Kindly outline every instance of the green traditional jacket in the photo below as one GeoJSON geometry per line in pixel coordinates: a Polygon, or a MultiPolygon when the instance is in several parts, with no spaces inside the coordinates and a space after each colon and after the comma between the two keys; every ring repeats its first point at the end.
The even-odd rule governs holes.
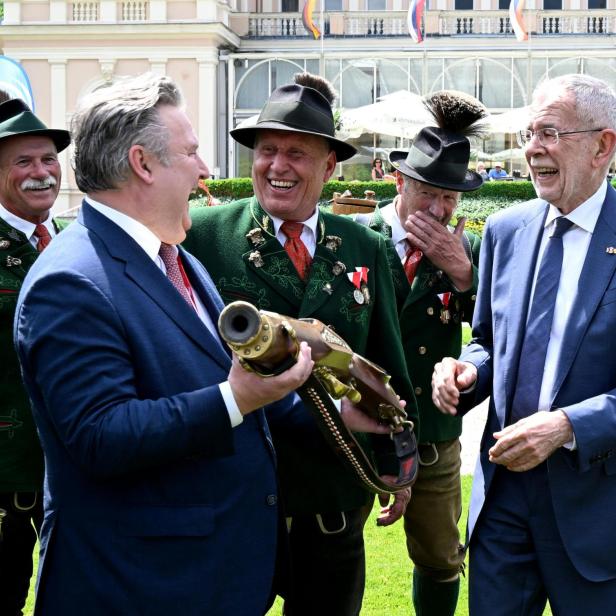
{"type": "MultiPolygon", "coordinates": [[[[254,197],[225,205],[191,210],[193,225],[184,246],[206,266],[226,304],[241,299],[260,308],[294,317],[313,317],[332,327],[359,354],[382,366],[392,377],[392,386],[402,398],[408,401],[407,410],[414,421],[418,416],[405,364],[396,312],[396,303],[385,242],[381,237],[347,219],[325,212],[319,214],[316,249],[307,282],[301,280],[283,247],[275,237],[273,223],[254,197]],[[362,267],[368,267],[367,283],[358,290],[347,275],[362,267]]],[[[272,432],[279,460],[279,477],[287,515],[347,510],[364,505],[370,497],[329,448],[320,434],[309,440],[295,434],[281,432],[272,424],[272,432]]],[[[388,437],[367,437],[377,452],[379,472],[397,475],[397,466],[388,437]]]]}
{"type": "MultiPolygon", "coordinates": [[[[0,492],[26,491],[36,491],[42,488],[44,470],[43,457],[31,411],[28,397],[23,386],[18,359],[13,344],[13,322],[17,299],[22,283],[29,269],[39,254],[23,233],[17,230],[0,218],[0,350],[2,369],[0,373],[0,492]]],[[[69,223],[54,221],[58,231],[69,223]]]]}
{"type": "MultiPolygon", "coordinates": [[[[462,431],[462,418],[442,414],[434,405],[431,398],[431,381],[434,365],[444,357],[449,356],[457,358],[461,353],[462,321],[471,322],[475,303],[478,280],[478,266],[481,240],[477,235],[465,231],[470,244],[473,267],[473,282],[471,288],[464,292],[458,292],[448,278],[425,257],[421,260],[412,284],[408,283],[400,258],[392,242],[388,241],[388,253],[396,295],[403,343],[409,375],[413,383],[420,416],[419,443],[443,442],[459,437],[462,431]],[[448,306],[449,316],[448,321],[443,313],[445,308],[439,294],[451,292],[448,306]]],[[[392,229],[383,218],[379,206],[384,207],[389,202],[380,202],[368,223],[369,227],[391,241],[392,229]]]]}

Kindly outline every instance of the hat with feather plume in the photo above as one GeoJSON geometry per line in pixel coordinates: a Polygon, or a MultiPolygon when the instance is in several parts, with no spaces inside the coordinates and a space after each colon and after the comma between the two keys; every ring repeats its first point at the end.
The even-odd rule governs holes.
{"type": "Polygon", "coordinates": [[[417,134],[408,151],[397,150],[390,152],[389,161],[395,169],[412,178],[436,187],[461,192],[476,190],[483,184],[483,180],[479,174],[468,169],[470,157],[470,144],[469,137],[482,135],[483,130],[478,121],[487,116],[487,111],[480,101],[467,94],[451,90],[443,90],[432,94],[424,99],[424,104],[435,120],[436,126],[423,127],[417,134]]]}

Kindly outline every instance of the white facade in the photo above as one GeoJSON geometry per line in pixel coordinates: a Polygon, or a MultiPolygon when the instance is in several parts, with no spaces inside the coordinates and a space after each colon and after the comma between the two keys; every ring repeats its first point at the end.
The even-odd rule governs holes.
{"type": "MultiPolygon", "coordinates": [[[[185,95],[188,113],[199,134],[202,155],[216,176],[246,175],[250,162],[249,153],[229,139],[227,133],[239,121],[257,113],[272,89],[289,81],[297,70],[317,71],[330,79],[339,92],[339,105],[347,109],[369,104],[386,94],[403,88],[422,95],[445,87],[466,91],[479,97],[493,113],[525,105],[535,84],[544,76],[583,71],[605,79],[616,87],[616,0],[556,0],[560,8],[547,10],[541,6],[554,6],[555,0],[538,0],[524,13],[531,40],[517,43],[501,0],[429,0],[424,17],[424,42],[418,45],[409,38],[406,23],[408,0],[323,0],[324,11],[314,15],[314,22],[326,35],[317,41],[305,31],[301,17],[304,0],[176,0],[68,2],[64,0],[5,0],[0,39],[3,53],[21,63],[31,79],[37,114],[53,128],[65,128],[81,96],[118,76],[148,71],[168,74],[177,81],[185,95]]],[[[338,170],[351,178],[377,150],[403,145],[397,138],[365,134],[356,143],[364,155],[338,170]]],[[[56,210],[77,206],[80,200],[69,165],[70,150],[61,158],[65,177],[56,210]]],[[[493,153],[513,146],[510,136],[503,135],[481,145],[493,153]]]]}

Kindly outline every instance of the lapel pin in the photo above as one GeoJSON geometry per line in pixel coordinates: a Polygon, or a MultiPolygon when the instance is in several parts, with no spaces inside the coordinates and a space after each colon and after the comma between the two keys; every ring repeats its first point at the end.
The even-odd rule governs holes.
{"type": "Polygon", "coordinates": [[[326,283],[323,288],[322,290],[328,294],[331,295],[333,291],[330,283],[326,283]]]}
{"type": "Polygon", "coordinates": [[[255,251],[251,252],[248,258],[249,262],[253,264],[255,268],[259,268],[263,266],[264,262],[262,256],[259,251],[255,251]]]}
{"type": "Polygon", "coordinates": [[[263,237],[261,228],[256,228],[249,231],[246,235],[247,239],[256,247],[261,245],[265,243],[265,239],[263,237]]]}
{"type": "Polygon", "coordinates": [[[616,247],[614,247],[610,246],[606,248],[606,253],[609,254],[616,254],[616,247]]]}
{"type": "Polygon", "coordinates": [[[346,271],[346,267],[345,264],[339,261],[336,261],[333,266],[332,269],[332,273],[336,276],[340,275],[346,271]]]}
{"type": "Polygon", "coordinates": [[[22,263],[21,259],[10,256],[7,256],[6,263],[7,267],[20,266],[22,263]]]}
{"type": "Polygon", "coordinates": [[[326,248],[334,252],[341,246],[342,240],[339,236],[329,235],[325,237],[325,244],[326,248]]]}
{"type": "Polygon", "coordinates": [[[4,250],[10,247],[10,241],[5,239],[1,239],[0,242],[0,250],[4,250]]]}
{"type": "Polygon", "coordinates": [[[371,296],[367,285],[366,284],[362,284],[361,290],[363,294],[365,299],[365,303],[368,304],[370,303],[371,296]]]}
{"type": "Polygon", "coordinates": [[[12,229],[7,234],[9,238],[14,239],[12,240],[18,241],[21,239],[19,234],[16,230],[12,229]]]}

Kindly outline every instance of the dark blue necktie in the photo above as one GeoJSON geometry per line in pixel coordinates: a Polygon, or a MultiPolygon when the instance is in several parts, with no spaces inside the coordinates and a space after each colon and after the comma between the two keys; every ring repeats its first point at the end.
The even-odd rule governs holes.
{"type": "Polygon", "coordinates": [[[510,423],[514,423],[520,419],[535,413],[538,409],[539,399],[552,323],[562,266],[563,248],[562,235],[574,224],[563,216],[555,220],[555,228],[547,243],[538,273],[531,307],[527,322],[524,339],[521,349],[516,388],[513,400],[510,423]]]}

